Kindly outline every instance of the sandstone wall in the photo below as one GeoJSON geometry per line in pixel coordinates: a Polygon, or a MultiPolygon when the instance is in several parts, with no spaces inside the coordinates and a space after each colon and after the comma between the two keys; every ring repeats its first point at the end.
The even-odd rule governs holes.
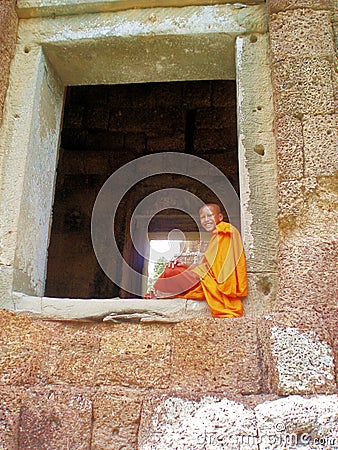
{"type": "Polygon", "coordinates": [[[0,7],[0,31],[1,29],[0,38],[0,126],[2,122],[2,114],[5,98],[8,83],[8,79],[10,63],[14,53],[16,38],[18,19],[14,8],[15,2],[14,0],[2,0],[0,7]]]}
{"type": "Polygon", "coordinates": [[[337,115],[337,31],[337,1],[313,1],[273,0],[269,2],[271,46],[275,110],[275,129],[277,141],[277,157],[279,177],[279,218],[281,237],[279,252],[279,311],[291,310],[317,312],[334,328],[334,318],[337,314],[338,283],[337,264],[338,260],[337,239],[337,177],[338,161],[337,142],[338,138],[337,115]]]}
{"type": "Polygon", "coordinates": [[[267,317],[263,320],[241,319],[193,319],[177,324],[123,324],[59,323],[29,319],[1,309],[0,314],[0,440],[2,449],[62,449],[66,448],[87,449],[168,449],[178,438],[183,440],[176,448],[202,449],[204,439],[217,439],[219,446],[209,448],[236,448],[239,441],[266,436],[266,426],[270,423],[270,433],[280,440],[306,431],[313,439],[317,436],[338,438],[335,422],[338,412],[333,357],[329,334],[322,321],[317,318],[306,319],[284,314],[267,317]],[[316,426],[311,415],[303,416],[306,409],[326,424],[327,429],[316,426]],[[320,400],[304,400],[296,394],[321,394],[320,400]],[[278,400],[278,396],[290,395],[286,405],[278,400]],[[221,447],[230,438],[231,445],[221,447]],[[272,420],[270,409],[275,412],[272,420]]]}

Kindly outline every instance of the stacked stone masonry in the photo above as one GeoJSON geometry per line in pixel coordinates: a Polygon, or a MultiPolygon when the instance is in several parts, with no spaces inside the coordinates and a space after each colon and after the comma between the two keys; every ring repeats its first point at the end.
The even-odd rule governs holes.
{"type": "MultiPolygon", "coordinates": [[[[269,11],[279,186],[279,214],[280,236],[278,312],[255,320],[245,318],[236,320],[196,319],[177,324],[119,324],[50,322],[30,319],[5,311],[0,312],[0,449],[107,449],[230,448],[252,449],[291,448],[335,448],[338,444],[337,383],[338,379],[337,288],[337,183],[336,179],[337,161],[338,78],[337,74],[338,2],[334,0],[271,0],[266,3],[269,11]]],[[[3,104],[17,23],[12,1],[3,1],[0,7],[0,111],[3,104]]],[[[106,118],[93,115],[85,119],[94,126],[106,118]]],[[[140,148],[146,145],[144,136],[133,136],[140,148]]],[[[117,140],[123,147],[134,146],[135,142],[117,140]]],[[[116,132],[108,120],[108,132],[116,132]]]]}
{"type": "Polygon", "coordinates": [[[102,449],[168,448],[168,440],[178,433],[187,445],[195,440],[202,432],[215,434],[214,426],[221,427],[220,434],[226,439],[235,434],[238,440],[265,433],[260,414],[266,415],[269,408],[279,407],[274,413],[275,424],[285,422],[287,428],[276,431],[297,434],[303,430],[303,423],[298,416],[307,403],[315,415],[333,429],[330,435],[313,424],[308,432],[312,439],[318,436],[338,437],[334,425],[338,412],[331,404],[337,401],[333,354],[329,332],[318,317],[305,320],[293,315],[266,316],[264,320],[238,319],[193,319],[177,324],[125,324],[59,323],[30,319],[2,310],[0,317],[0,406],[0,436],[3,449],[83,448],[102,449]],[[290,396],[285,408],[294,410],[290,419],[278,396],[290,396]],[[317,397],[300,398],[299,394],[322,394],[319,401],[317,397]],[[231,416],[239,414],[240,422],[232,422],[231,416]],[[226,415],[216,415],[224,409],[226,415]],[[219,422],[223,416],[227,423],[219,422]]]}

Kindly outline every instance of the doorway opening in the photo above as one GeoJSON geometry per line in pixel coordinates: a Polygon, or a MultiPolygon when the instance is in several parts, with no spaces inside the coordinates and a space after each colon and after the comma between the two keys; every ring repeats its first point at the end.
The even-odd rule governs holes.
{"type": "MultiPolygon", "coordinates": [[[[212,163],[226,175],[239,195],[236,105],[236,81],[224,80],[205,81],[192,81],[68,87],[66,96],[53,211],[53,219],[49,249],[45,295],[53,297],[84,298],[95,298],[130,297],[129,293],[123,291],[107,277],[98,264],[91,243],[90,226],[92,209],[99,190],[110,175],[125,164],[138,157],[159,152],[182,152],[198,156],[212,163]]],[[[140,273],[144,273],[148,264],[136,251],[130,241],[129,228],[130,215],[141,200],[157,190],[173,187],[190,191],[204,202],[218,202],[217,196],[202,183],[187,177],[171,174],[147,178],[133,187],[123,198],[117,212],[115,224],[115,235],[120,250],[127,262],[140,273]]],[[[164,238],[163,234],[175,228],[187,233],[196,232],[196,224],[186,213],[168,207],[154,216],[148,226],[153,240],[164,238]]]]}

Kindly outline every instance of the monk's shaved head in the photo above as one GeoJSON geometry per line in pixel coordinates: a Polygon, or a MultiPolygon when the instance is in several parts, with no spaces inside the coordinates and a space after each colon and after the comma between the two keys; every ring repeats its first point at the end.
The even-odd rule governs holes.
{"type": "Polygon", "coordinates": [[[200,211],[205,208],[207,208],[211,210],[216,214],[221,214],[221,209],[219,205],[214,203],[207,203],[209,204],[205,204],[200,208],[199,212],[200,211]]]}

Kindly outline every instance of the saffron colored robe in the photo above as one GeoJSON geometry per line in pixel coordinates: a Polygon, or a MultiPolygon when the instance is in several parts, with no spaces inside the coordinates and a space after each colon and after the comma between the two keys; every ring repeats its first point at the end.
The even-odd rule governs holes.
{"type": "Polygon", "coordinates": [[[239,317],[243,315],[243,305],[240,297],[245,297],[248,292],[248,286],[244,250],[240,234],[236,228],[227,222],[220,222],[216,227],[203,257],[201,264],[191,269],[181,265],[171,268],[167,266],[153,287],[160,292],[162,297],[179,297],[198,300],[205,299],[209,305],[212,317],[222,318],[239,317]]]}

